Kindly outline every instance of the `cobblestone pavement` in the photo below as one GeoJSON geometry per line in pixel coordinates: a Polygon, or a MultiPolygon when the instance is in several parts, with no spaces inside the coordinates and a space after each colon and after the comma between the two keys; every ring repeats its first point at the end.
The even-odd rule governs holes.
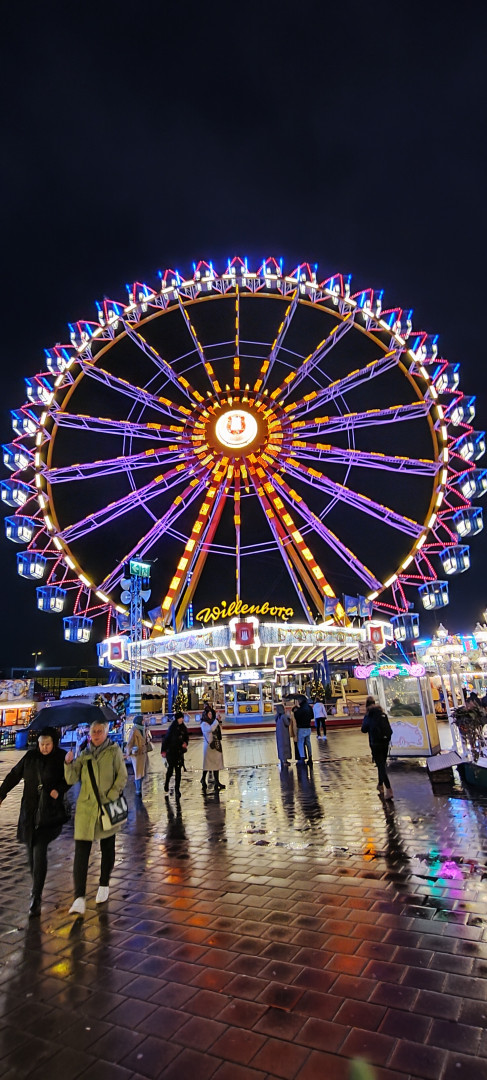
{"type": "MultiPolygon", "coordinates": [[[[425,768],[407,763],[391,765],[394,805],[380,801],[365,737],[355,731],[331,732],[327,744],[312,736],[315,764],[278,771],[273,736],[225,737],[225,791],[203,795],[199,782],[201,744],[194,739],[183,780],[181,805],[163,795],[163,765],[157,752],[151,755],[143,802],[136,805],[131,777],[127,788],[131,811],[128,827],[117,838],[117,858],[108,905],[96,908],[98,854],[91,864],[86,918],[67,916],[71,901],[72,825],[52,847],[41,919],[28,921],[29,880],[23,853],[14,838],[21,788],[15,789],[0,809],[0,1077],[107,1080],[266,1080],[350,1080],[356,1057],[370,1061],[373,1080],[487,1080],[487,875],[485,851],[487,799],[457,785],[450,794],[434,795],[425,768]]],[[[19,757],[18,752],[0,753],[0,779],[19,757]]]]}

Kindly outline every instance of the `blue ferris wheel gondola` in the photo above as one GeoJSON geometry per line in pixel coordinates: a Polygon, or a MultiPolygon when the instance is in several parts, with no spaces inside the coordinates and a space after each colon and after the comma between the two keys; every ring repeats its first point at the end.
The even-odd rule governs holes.
{"type": "Polygon", "coordinates": [[[413,612],[403,614],[392,616],[390,620],[393,627],[394,640],[398,641],[407,641],[419,639],[419,615],[413,612]]]}
{"type": "Polygon", "coordinates": [[[456,452],[466,461],[477,461],[484,455],[486,447],[485,431],[473,431],[468,433],[458,440],[455,445],[456,452]]]}
{"type": "Polygon", "coordinates": [[[22,577],[34,580],[40,580],[44,575],[47,564],[47,558],[39,552],[27,551],[17,553],[17,572],[22,577]]]}
{"type": "Polygon", "coordinates": [[[32,493],[32,489],[27,485],[17,480],[14,479],[2,481],[0,485],[2,503],[12,507],[20,507],[25,504],[32,493]]]}
{"type": "Polygon", "coordinates": [[[5,518],[5,531],[7,539],[17,543],[30,543],[38,526],[36,521],[29,517],[19,516],[5,518]]]}
{"type": "Polygon", "coordinates": [[[63,618],[64,636],[66,641],[77,643],[86,643],[90,640],[93,623],[92,619],[86,616],[76,615],[63,618]]]}
{"type": "Polygon", "coordinates": [[[456,481],[456,485],[466,499],[472,499],[481,497],[487,490],[487,469],[478,468],[474,468],[469,471],[463,473],[459,475],[456,481]]]}
{"type": "Polygon", "coordinates": [[[470,568],[470,550],[468,546],[457,545],[453,545],[441,551],[440,559],[444,572],[448,575],[460,574],[470,568]]]}
{"type": "Polygon", "coordinates": [[[437,580],[420,586],[418,590],[425,610],[430,610],[443,607],[447,605],[449,601],[449,595],[447,582],[437,580]]]}
{"type": "Polygon", "coordinates": [[[483,513],[481,507],[467,507],[461,509],[454,514],[451,519],[456,532],[461,537],[476,535],[483,529],[483,513]]]}
{"type": "Polygon", "coordinates": [[[61,613],[64,608],[67,591],[59,586],[51,585],[49,586],[43,586],[36,589],[37,599],[37,603],[39,610],[57,614],[61,613]]]}

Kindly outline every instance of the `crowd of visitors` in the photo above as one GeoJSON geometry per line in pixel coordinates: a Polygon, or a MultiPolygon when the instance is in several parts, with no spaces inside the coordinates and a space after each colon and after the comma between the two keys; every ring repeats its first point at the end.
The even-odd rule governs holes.
{"type": "MultiPolygon", "coordinates": [[[[130,761],[133,767],[136,797],[142,798],[142,783],[146,774],[148,754],[153,750],[151,735],[141,714],[134,717],[124,752],[109,736],[109,723],[96,720],[67,753],[59,747],[59,730],[48,726],[40,732],[36,746],[25,754],[8,773],[0,787],[0,805],[17,783],[24,782],[17,833],[18,840],[26,846],[32,884],[29,914],[33,918],[40,914],[43,888],[46,876],[48,846],[59,836],[70,815],[64,797],[70,786],[79,784],[74,815],[74,856],[73,871],[74,897],[69,914],[84,916],[88,870],[93,841],[99,841],[101,857],[96,904],[103,904],[108,900],[111,874],[115,863],[115,837],[128,815],[128,807],[123,793],[127,780],[126,762],[130,761]]],[[[312,767],[311,727],[315,721],[317,738],[326,739],[326,706],[320,698],[312,706],[301,694],[294,705],[277,704],[275,717],[277,752],[281,769],[288,769],[293,756],[298,765],[312,767]]],[[[373,698],[368,697],[361,731],[368,734],[372,757],[378,771],[378,792],[386,800],[391,800],[393,795],[386,767],[392,730],[387,716],[373,698]]],[[[205,796],[211,786],[216,795],[225,788],[219,777],[224,765],[220,717],[213,705],[206,703],[200,716],[203,747],[201,786],[205,796]]],[[[161,752],[166,761],[165,796],[169,797],[171,780],[174,775],[174,793],[178,804],[181,796],[181,778],[190,735],[184,714],[178,710],[162,741],[161,752]]]]}

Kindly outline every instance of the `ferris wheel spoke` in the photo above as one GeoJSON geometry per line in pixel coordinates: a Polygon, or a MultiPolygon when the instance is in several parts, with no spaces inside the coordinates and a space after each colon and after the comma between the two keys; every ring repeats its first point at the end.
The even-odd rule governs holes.
{"type": "Polygon", "coordinates": [[[278,388],[271,393],[270,398],[274,400],[286,398],[291,390],[295,389],[313,370],[335,346],[354,326],[354,312],[350,311],[341,322],[336,325],[330,333],[303,362],[296,370],[289,373],[278,388]]]}
{"type": "Polygon", "coordinates": [[[202,469],[201,465],[197,470],[193,466],[188,469],[185,464],[181,463],[167,473],[155,478],[151,482],[103,508],[88,515],[79,521],[60,532],[60,536],[68,542],[78,539],[93,530],[101,527],[139,507],[143,507],[163,491],[169,490],[181,483],[188,471],[192,473],[200,473],[202,469]]]}
{"type": "Polygon", "coordinates": [[[233,364],[233,381],[235,390],[240,390],[240,289],[237,282],[235,293],[235,350],[233,364]]]}
{"type": "Polygon", "coordinates": [[[299,298],[297,287],[292,296],[291,300],[287,308],[275,339],[271,347],[269,355],[263,362],[257,379],[254,386],[254,392],[258,392],[266,386],[268,380],[279,351],[282,345],[296,310],[299,298]]]}
{"type": "Polygon", "coordinates": [[[182,416],[187,417],[191,415],[191,410],[184,406],[175,404],[165,397],[159,397],[142,388],[136,386],[85,360],[80,359],[79,363],[85,375],[128,397],[134,402],[149,406],[158,412],[180,420],[182,416]]]}
{"type": "Polygon", "coordinates": [[[133,437],[164,441],[172,441],[184,432],[184,425],[165,425],[157,423],[134,423],[130,421],[95,417],[88,415],[68,413],[58,410],[51,410],[50,415],[57,426],[87,431],[91,434],[111,434],[124,437],[133,437]]]}
{"type": "Polygon", "coordinates": [[[127,335],[148,358],[152,360],[157,369],[165,375],[168,381],[170,381],[182,391],[192,404],[195,402],[201,403],[204,399],[200,393],[192,388],[188,381],[182,376],[177,374],[171,366],[158,352],[154,347],[149,344],[138,330],[134,329],[133,325],[125,320],[123,324],[127,335]]]}
{"type": "Polygon", "coordinates": [[[241,557],[241,476],[240,467],[237,463],[235,467],[234,488],[234,517],[235,539],[235,553],[236,561],[235,566],[236,588],[236,600],[240,599],[241,591],[241,573],[240,569],[241,557]]]}
{"type": "Polygon", "coordinates": [[[328,434],[357,429],[425,418],[430,411],[431,403],[423,400],[409,404],[393,406],[383,409],[373,409],[362,412],[348,413],[341,415],[325,416],[293,423],[292,426],[301,433],[308,435],[328,434]]]}
{"type": "Polygon", "coordinates": [[[203,349],[182,299],[180,292],[178,290],[178,302],[181,313],[199,358],[203,366],[210,383],[212,391],[217,399],[220,400],[221,388],[219,383],[215,376],[212,365],[207,360],[203,349]]]}
{"type": "Polygon", "coordinates": [[[155,522],[151,528],[124,557],[104,580],[102,587],[104,591],[108,591],[118,584],[126,562],[132,557],[136,555],[144,557],[151,551],[155,543],[164,535],[171,532],[172,525],[203,491],[207,483],[206,477],[201,477],[192,480],[165,514],[155,522]]]}
{"type": "Polygon", "coordinates": [[[313,409],[335,399],[381,375],[395,367],[403,349],[389,351],[383,356],[361,368],[349,373],[342,378],[330,384],[325,389],[312,391],[303,398],[285,407],[285,412],[295,414],[298,418],[304,413],[309,412],[313,409]]]}
{"type": "Polygon", "coordinates": [[[291,507],[300,514],[307,526],[312,525],[317,534],[344,560],[371,589],[381,589],[381,584],[368,568],[321,520],[307,505],[303,497],[288,485],[279,474],[274,474],[273,478],[276,482],[276,489],[286,500],[291,507]]]}
{"type": "Polygon", "coordinates": [[[118,456],[114,458],[62,467],[42,470],[44,477],[49,484],[65,483],[70,481],[88,479],[134,471],[154,466],[162,457],[165,465],[179,461],[183,458],[188,461],[190,447],[181,448],[175,453],[168,453],[167,448],[163,447],[148,450],[138,454],[118,456]]]}
{"type": "Polygon", "coordinates": [[[333,498],[378,519],[408,535],[418,537],[423,530],[423,526],[413,520],[402,515],[366,496],[352,490],[344,485],[338,484],[316,470],[297,463],[292,465],[288,458],[286,464],[288,473],[295,478],[303,481],[313,487],[324,491],[333,498]]]}
{"type": "Polygon", "coordinates": [[[383,453],[344,449],[328,445],[308,443],[303,441],[295,440],[293,444],[293,456],[303,460],[325,460],[329,463],[340,464],[398,472],[415,475],[434,476],[442,466],[442,463],[427,459],[416,459],[404,456],[387,455],[383,453]]]}

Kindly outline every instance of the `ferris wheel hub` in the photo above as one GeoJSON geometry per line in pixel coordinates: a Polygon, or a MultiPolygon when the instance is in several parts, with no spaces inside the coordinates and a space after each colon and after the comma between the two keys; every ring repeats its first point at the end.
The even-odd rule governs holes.
{"type": "Polygon", "coordinates": [[[215,426],[215,432],[218,442],[230,450],[240,450],[248,447],[256,440],[258,433],[258,425],[256,417],[249,411],[238,408],[233,408],[223,413],[218,419],[215,426]]]}

